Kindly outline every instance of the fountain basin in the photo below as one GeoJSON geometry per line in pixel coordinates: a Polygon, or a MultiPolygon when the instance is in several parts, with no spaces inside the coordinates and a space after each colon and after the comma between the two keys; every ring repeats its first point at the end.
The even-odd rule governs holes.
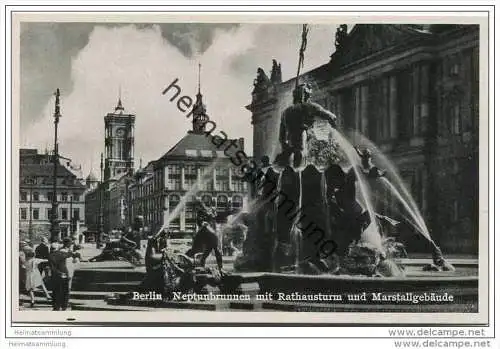
{"type": "MultiPolygon", "coordinates": [[[[358,275],[306,275],[267,273],[262,274],[258,281],[260,294],[270,292],[274,301],[281,302],[281,307],[296,301],[308,304],[324,305],[343,304],[360,304],[385,306],[392,305],[411,306],[436,305],[446,309],[466,304],[469,311],[477,311],[478,291],[478,284],[477,265],[469,261],[455,261],[456,270],[452,272],[434,272],[422,271],[422,266],[426,264],[420,260],[411,262],[405,265],[406,277],[370,277],[358,275]],[[316,295],[320,293],[326,295],[331,295],[330,299],[309,299],[309,295],[316,295]]],[[[377,306],[373,311],[380,311],[377,306]]]]}

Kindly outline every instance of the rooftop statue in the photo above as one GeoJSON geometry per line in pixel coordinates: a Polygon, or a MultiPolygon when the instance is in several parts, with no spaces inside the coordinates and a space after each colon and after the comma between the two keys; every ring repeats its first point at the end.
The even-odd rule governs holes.
{"type": "Polygon", "coordinates": [[[335,48],[338,49],[342,46],[347,36],[347,25],[345,24],[341,24],[337,29],[335,37],[335,48]]]}

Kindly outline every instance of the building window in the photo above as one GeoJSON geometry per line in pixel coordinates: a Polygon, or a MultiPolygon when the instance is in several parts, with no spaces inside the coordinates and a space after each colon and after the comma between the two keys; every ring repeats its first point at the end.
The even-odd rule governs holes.
{"type": "Polygon", "coordinates": [[[122,159],[124,159],[124,143],[122,139],[118,139],[116,142],[116,147],[115,158],[122,159]]]}
{"type": "Polygon", "coordinates": [[[176,165],[169,165],[168,168],[168,188],[171,190],[180,190],[181,188],[181,170],[180,166],[176,165]]]}
{"type": "Polygon", "coordinates": [[[229,168],[225,168],[225,167],[223,168],[216,168],[216,177],[227,178],[229,175],[229,168]]]}
{"type": "Polygon", "coordinates": [[[80,195],[77,193],[73,193],[73,195],[72,200],[76,202],[80,201],[80,195]]]}
{"type": "Polygon", "coordinates": [[[209,195],[203,195],[201,199],[201,200],[205,205],[210,206],[212,205],[212,197],[209,195]]]}
{"type": "Polygon", "coordinates": [[[73,208],[73,218],[79,221],[80,219],[80,212],[79,208],[75,208],[74,210],[73,208]]]}
{"type": "Polygon", "coordinates": [[[449,76],[453,76],[451,77],[458,76],[460,73],[460,62],[458,58],[454,58],[449,61],[449,71],[448,69],[449,76]]]}
{"type": "Polygon", "coordinates": [[[52,209],[51,208],[47,208],[46,211],[46,215],[47,219],[49,219],[50,221],[51,213],[52,209]]]}
{"type": "Polygon", "coordinates": [[[27,193],[23,191],[21,191],[20,194],[20,201],[27,201],[27,193]]]}
{"type": "Polygon", "coordinates": [[[232,205],[233,209],[241,209],[243,205],[243,198],[240,196],[233,196],[232,201],[232,205]]]}
{"type": "Polygon", "coordinates": [[[61,201],[63,202],[67,202],[68,200],[68,194],[66,192],[62,192],[64,193],[61,193],[61,201]]]}
{"type": "Polygon", "coordinates": [[[227,210],[228,208],[228,199],[227,197],[223,195],[219,195],[217,198],[217,208],[216,206],[217,212],[223,212],[227,210]]]}
{"type": "Polygon", "coordinates": [[[197,170],[196,166],[192,165],[187,165],[184,169],[185,184],[187,188],[190,188],[194,186],[197,180],[197,170]]]}
{"type": "Polygon", "coordinates": [[[39,199],[39,193],[37,192],[33,192],[33,201],[39,201],[40,197],[39,199]]]}
{"type": "Polygon", "coordinates": [[[196,229],[196,213],[194,207],[194,203],[193,201],[186,203],[185,210],[185,227],[186,231],[190,232],[194,232],[196,229]]]}
{"type": "Polygon", "coordinates": [[[216,190],[221,191],[228,191],[229,189],[229,168],[216,168],[216,190]]]}
{"type": "Polygon", "coordinates": [[[177,195],[170,195],[169,200],[169,206],[170,212],[172,212],[178,204],[180,200],[180,197],[177,195]]]}
{"type": "Polygon", "coordinates": [[[449,113],[451,133],[454,134],[460,134],[461,132],[461,118],[460,107],[460,103],[459,101],[455,101],[450,108],[449,113]]]}
{"type": "Polygon", "coordinates": [[[40,219],[39,214],[39,209],[37,208],[33,209],[32,212],[33,220],[38,220],[40,219]]]}
{"type": "Polygon", "coordinates": [[[68,210],[66,208],[62,208],[61,211],[61,219],[63,220],[67,220],[68,218],[68,210]]]}
{"type": "Polygon", "coordinates": [[[21,208],[20,211],[20,219],[22,220],[26,220],[27,218],[27,209],[25,208],[21,208]]]}
{"type": "Polygon", "coordinates": [[[219,191],[229,191],[229,180],[227,179],[217,179],[216,184],[216,190],[219,191]]]}
{"type": "Polygon", "coordinates": [[[213,170],[212,170],[209,168],[202,168],[201,170],[202,174],[201,189],[210,191],[214,190],[213,179],[213,170]]]}
{"type": "Polygon", "coordinates": [[[233,185],[234,191],[239,192],[245,192],[246,190],[246,185],[244,181],[240,179],[233,179],[232,184],[233,182],[233,185]]]}
{"type": "Polygon", "coordinates": [[[50,203],[53,199],[53,192],[48,192],[47,195],[47,199],[50,203]]]}

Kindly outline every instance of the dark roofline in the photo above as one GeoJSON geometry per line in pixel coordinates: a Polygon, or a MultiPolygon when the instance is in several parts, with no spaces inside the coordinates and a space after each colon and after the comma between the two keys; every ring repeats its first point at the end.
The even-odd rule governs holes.
{"type": "MultiPolygon", "coordinates": [[[[442,35],[444,32],[431,32],[420,30],[417,28],[405,25],[406,24],[385,24],[399,31],[413,35],[417,38],[421,38],[423,39],[436,37],[438,35],[442,35]]],[[[331,69],[334,62],[331,58],[328,62],[313,69],[303,73],[299,75],[299,81],[304,78],[313,77],[316,75],[319,75],[325,71],[331,69]]],[[[368,24],[356,24],[349,32],[346,39],[352,37],[361,26],[368,25],[378,25],[374,24],[366,23],[368,24]]],[[[296,77],[293,77],[279,84],[280,87],[288,87],[296,81],[296,77]]],[[[333,58],[337,50],[329,57],[333,58]]],[[[456,30],[457,28],[448,30],[451,31],[456,30]]]]}

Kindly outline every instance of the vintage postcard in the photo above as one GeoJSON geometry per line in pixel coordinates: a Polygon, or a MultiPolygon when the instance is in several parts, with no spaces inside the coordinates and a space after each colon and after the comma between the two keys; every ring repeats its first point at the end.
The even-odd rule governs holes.
{"type": "Polygon", "coordinates": [[[488,238],[488,17],[479,13],[374,14],[300,14],[264,16],[256,14],[211,15],[207,14],[74,12],[12,13],[12,269],[12,322],[27,323],[135,323],[190,324],[194,323],[293,324],[487,324],[489,317],[488,238]]]}

